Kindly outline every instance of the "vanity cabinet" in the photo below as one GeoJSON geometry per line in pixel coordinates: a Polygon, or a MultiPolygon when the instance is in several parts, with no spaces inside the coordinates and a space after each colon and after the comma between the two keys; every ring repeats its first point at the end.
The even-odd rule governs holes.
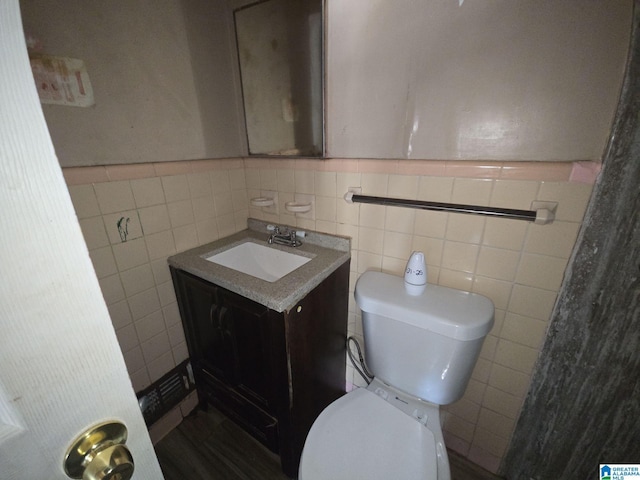
{"type": "Polygon", "coordinates": [[[345,342],[347,333],[349,261],[347,261],[290,309],[279,312],[184,271],[170,267],[195,377],[200,402],[203,407],[211,403],[269,448],[280,455],[284,473],[291,477],[296,476],[303,445],[312,423],[326,406],[345,393],[345,342]]]}

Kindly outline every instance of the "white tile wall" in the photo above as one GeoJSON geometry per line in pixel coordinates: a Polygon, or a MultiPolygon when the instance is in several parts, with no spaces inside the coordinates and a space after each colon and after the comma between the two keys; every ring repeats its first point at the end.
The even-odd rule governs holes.
{"type": "MultiPolygon", "coordinates": [[[[349,312],[349,333],[362,340],[361,316],[352,295],[357,276],[370,268],[400,275],[411,250],[424,250],[427,259],[429,282],[478,292],[492,299],[496,307],[496,322],[485,343],[463,399],[442,409],[447,446],[494,471],[506,449],[536,361],[591,190],[591,185],[555,180],[529,180],[544,177],[542,166],[536,163],[530,176],[519,164],[524,179],[470,177],[471,168],[457,169],[462,177],[396,174],[398,162],[361,161],[361,171],[329,171],[324,165],[341,165],[339,161],[290,163],[265,160],[246,162],[245,167],[186,173],[190,169],[174,164],[178,174],[91,184],[70,185],[69,189],[135,389],[142,389],[189,355],[165,258],[175,253],[245,229],[247,216],[352,237],[349,312]],[[342,198],[348,187],[362,187],[363,194],[530,209],[531,200],[559,201],[556,222],[542,226],[519,221],[361,204],[347,204],[342,198]],[[271,212],[249,206],[249,199],[267,190],[278,194],[279,206],[271,212]],[[285,211],[284,203],[304,195],[315,203],[312,215],[294,215],[285,211]],[[130,218],[127,242],[122,242],[115,223],[122,217],[130,218]]],[[[347,385],[364,385],[351,366],[347,365],[347,385]]],[[[353,161],[344,161],[351,168],[353,161]]]]}
{"type": "Polygon", "coordinates": [[[135,389],[140,391],[189,356],[166,258],[179,251],[220,238],[220,234],[230,234],[245,227],[248,209],[244,173],[244,169],[234,169],[88,184],[70,185],[69,189],[112,320],[135,389]],[[122,237],[116,223],[123,217],[128,220],[126,242],[122,237]]]}
{"type": "Polygon", "coordinates": [[[149,178],[131,180],[131,187],[133,192],[135,203],[138,208],[146,207],[165,203],[164,191],[162,185],[161,178],[157,177],[149,178]]]}
{"type": "MultiPolygon", "coordinates": [[[[444,426],[449,446],[484,466],[495,470],[507,446],[519,409],[526,394],[531,375],[578,231],[592,186],[561,181],[452,177],[382,173],[382,168],[375,171],[349,172],[278,168],[275,176],[280,199],[301,193],[314,194],[316,199],[316,216],[314,221],[286,215],[282,211],[276,216],[254,209],[251,214],[263,219],[352,236],[351,292],[358,275],[371,268],[401,275],[411,250],[424,250],[427,259],[429,282],[481,293],[492,299],[496,307],[496,323],[486,342],[463,399],[443,409],[444,426]],[[558,219],[551,225],[540,226],[521,221],[387,207],[366,204],[350,205],[341,199],[348,187],[361,187],[364,194],[526,209],[530,209],[532,200],[556,201],[565,205],[558,208],[558,219]]],[[[357,337],[362,337],[359,310],[351,298],[349,332],[357,337]]],[[[249,188],[260,188],[265,169],[246,168],[246,176],[249,188]]],[[[347,367],[347,385],[363,385],[362,381],[352,367],[347,367]]],[[[544,178],[539,173],[530,177],[544,178]]]]}
{"type": "Polygon", "coordinates": [[[108,182],[95,184],[94,187],[101,213],[103,214],[113,213],[130,210],[136,207],[131,186],[129,181],[118,181],[116,182],[108,182]]]}

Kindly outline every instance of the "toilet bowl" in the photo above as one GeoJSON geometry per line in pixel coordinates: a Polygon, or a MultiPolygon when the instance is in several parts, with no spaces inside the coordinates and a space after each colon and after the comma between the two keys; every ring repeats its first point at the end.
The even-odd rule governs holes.
{"type": "Polygon", "coordinates": [[[381,479],[408,480],[450,480],[449,465],[439,417],[439,406],[457,401],[463,394],[485,338],[493,324],[494,304],[485,296],[429,284],[421,296],[409,295],[405,290],[402,278],[378,272],[366,272],[358,280],[355,291],[356,302],[361,309],[368,367],[375,377],[368,387],[354,390],[329,405],[314,422],[304,445],[299,471],[299,480],[381,479]]]}
{"type": "Polygon", "coordinates": [[[358,388],[342,397],[325,409],[314,423],[307,438],[301,459],[298,480],[332,479],[336,480],[357,479],[367,480],[398,479],[449,480],[449,466],[439,421],[439,406],[409,396],[375,379],[367,388],[358,388]]]}

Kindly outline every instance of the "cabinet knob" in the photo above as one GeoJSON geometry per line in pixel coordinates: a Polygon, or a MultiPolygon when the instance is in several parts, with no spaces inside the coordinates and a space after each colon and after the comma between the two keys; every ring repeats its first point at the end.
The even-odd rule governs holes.
{"type": "Polygon", "coordinates": [[[122,423],[110,421],[95,425],[77,437],[73,444],[67,451],[63,465],[65,472],[70,478],[86,480],[128,480],[132,477],[134,470],[134,464],[132,456],[125,444],[127,437],[127,429],[122,423]]]}

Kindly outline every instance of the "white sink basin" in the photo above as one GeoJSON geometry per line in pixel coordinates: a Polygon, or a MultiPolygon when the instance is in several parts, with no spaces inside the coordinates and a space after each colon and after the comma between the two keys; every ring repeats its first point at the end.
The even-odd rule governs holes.
{"type": "Polygon", "coordinates": [[[220,253],[204,258],[209,261],[261,279],[273,283],[311,260],[310,258],[276,249],[252,242],[245,242],[220,253]]]}

